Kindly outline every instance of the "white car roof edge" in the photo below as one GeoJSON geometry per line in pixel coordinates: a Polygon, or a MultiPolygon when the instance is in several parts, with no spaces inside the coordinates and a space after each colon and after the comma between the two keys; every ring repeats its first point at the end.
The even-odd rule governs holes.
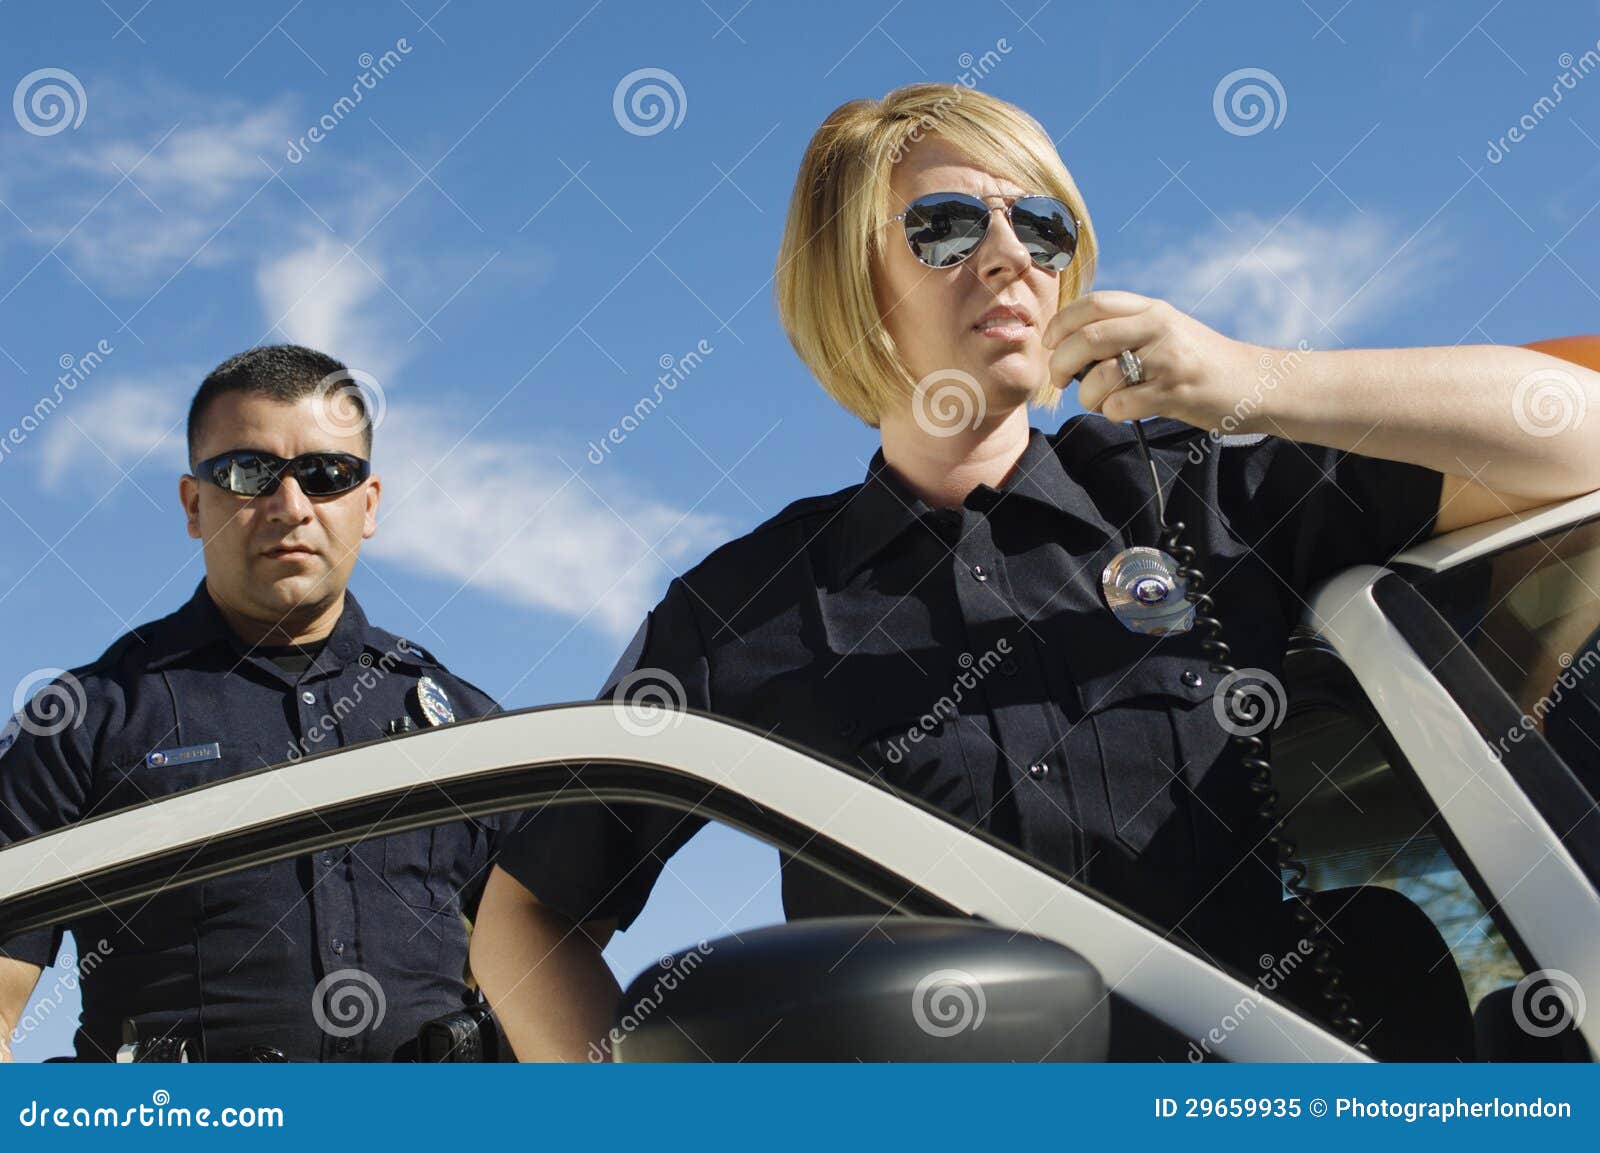
{"type": "Polygon", "coordinates": [[[538,764],[626,761],[652,763],[733,790],[903,877],[969,915],[1066,944],[1097,967],[1109,987],[1192,1038],[1206,1039],[1206,1051],[1231,1060],[1367,1060],[1365,1055],[1315,1023],[1120,912],[920,806],[747,727],[705,715],[604,701],[502,714],[328,754],[342,761],[335,773],[320,756],[163,798],[158,802],[51,832],[0,851],[0,903],[79,876],[316,810],[390,792],[399,784],[414,787],[538,764]]]}
{"type": "Polygon", "coordinates": [[[1430,538],[1397,554],[1390,563],[1394,565],[1408,565],[1432,571],[1441,571],[1532,539],[1538,535],[1557,530],[1600,515],[1600,491],[1501,517],[1430,538]]]}

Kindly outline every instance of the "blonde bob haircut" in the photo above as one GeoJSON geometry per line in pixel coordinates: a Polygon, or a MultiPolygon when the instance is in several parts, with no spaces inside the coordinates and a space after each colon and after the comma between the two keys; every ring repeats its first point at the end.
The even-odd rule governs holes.
{"type": "MultiPolygon", "coordinates": [[[[1032,193],[1050,195],[1064,202],[1081,222],[1074,260],[1060,276],[1059,307],[1084,294],[1092,283],[1098,247],[1082,197],[1047,133],[1033,117],[1006,101],[959,84],[916,83],[893,90],[881,100],[859,99],[842,104],[825,119],[808,144],[795,182],[773,281],[779,317],[795,350],[832,398],[871,427],[913,392],[915,384],[879,314],[872,286],[872,268],[885,243],[905,243],[898,230],[885,224],[904,206],[891,206],[890,172],[912,145],[930,134],[943,138],[977,166],[1032,193]]],[[[1048,383],[1032,399],[1033,403],[1054,410],[1062,390],[1048,383]]]]}

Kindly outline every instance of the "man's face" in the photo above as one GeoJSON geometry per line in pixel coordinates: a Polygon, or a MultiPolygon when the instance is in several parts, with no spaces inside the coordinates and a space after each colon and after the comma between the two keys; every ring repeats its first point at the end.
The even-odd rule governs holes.
{"type": "MultiPolygon", "coordinates": [[[[237,496],[206,480],[185,476],[180,487],[190,537],[202,540],[208,588],[222,607],[272,626],[330,605],[343,593],[355,564],[361,542],[375,533],[381,482],[374,475],[352,491],[329,497],[309,498],[291,476],[285,476],[274,493],[253,498],[237,496]]],[[[311,395],[291,404],[237,392],[220,395],[205,412],[195,453],[196,462],[233,450],[256,450],[288,459],[307,452],[333,451],[368,456],[360,431],[330,432],[314,419],[318,401],[311,395]]]]}

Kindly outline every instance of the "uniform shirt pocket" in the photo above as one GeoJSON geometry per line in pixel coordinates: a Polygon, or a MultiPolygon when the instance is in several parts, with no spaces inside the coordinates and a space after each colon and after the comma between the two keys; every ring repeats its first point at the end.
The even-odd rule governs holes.
{"type": "Polygon", "coordinates": [[[385,882],[400,900],[411,906],[435,911],[460,909],[460,891],[473,882],[475,872],[482,864],[486,851],[485,831],[475,821],[465,820],[392,834],[383,838],[383,873],[385,882]]]}
{"type": "Polygon", "coordinates": [[[875,726],[858,735],[854,763],[877,780],[926,801],[964,821],[977,821],[980,816],[974,785],[959,738],[960,717],[928,713],[907,715],[886,724],[879,719],[875,726]]]}
{"type": "Polygon", "coordinates": [[[824,683],[825,701],[836,719],[842,760],[884,784],[913,795],[968,823],[976,822],[983,816],[971,768],[961,745],[962,705],[950,691],[956,677],[888,677],[867,662],[846,659],[824,683]]]}
{"type": "Polygon", "coordinates": [[[469,820],[406,831],[381,838],[383,884],[397,904],[382,911],[379,938],[387,943],[388,959],[401,970],[437,980],[441,975],[456,980],[465,972],[467,940],[459,894],[485,859],[482,827],[469,820]]]}
{"type": "Polygon", "coordinates": [[[436,887],[431,884],[431,878],[438,826],[391,834],[382,838],[384,882],[398,899],[414,908],[437,909],[436,887]]]}
{"type": "Polygon", "coordinates": [[[1180,862],[1194,856],[1194,789],[1223,743],[1210,738],[1210,730],[1218,730],[1210,705],[1213,686],[1207,665],[1199,658],[1156,649],[1132,665],[1084,685],[1083,696],[1099,745],[1104,787],[1112,824],[1110,836],[1128,852],[1180,862]]]}

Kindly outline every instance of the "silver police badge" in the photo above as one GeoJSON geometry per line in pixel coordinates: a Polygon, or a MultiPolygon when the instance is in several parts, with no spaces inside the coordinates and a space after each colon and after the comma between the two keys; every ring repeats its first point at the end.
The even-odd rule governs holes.
{"type": "Polygon", "coordinates": [[[1188,632],[1194,625],[1194,605],[1186,599],[1187,581],[1180,577],[1176,561],[1162,550],[1141,546],[1120,551],[1103,569],[1101,579],[1105,599],[1113,614],[1128,630],[1144,635],[1161,636],[1188,632]]]}
{"type": "Polygon", "coordinates": [[[424,717],[431,726],[438,726],[452,723],[456,718],[451,702],[442,687],[430,677],[422,676],[414,687],[417,703],[424,717]]]}

